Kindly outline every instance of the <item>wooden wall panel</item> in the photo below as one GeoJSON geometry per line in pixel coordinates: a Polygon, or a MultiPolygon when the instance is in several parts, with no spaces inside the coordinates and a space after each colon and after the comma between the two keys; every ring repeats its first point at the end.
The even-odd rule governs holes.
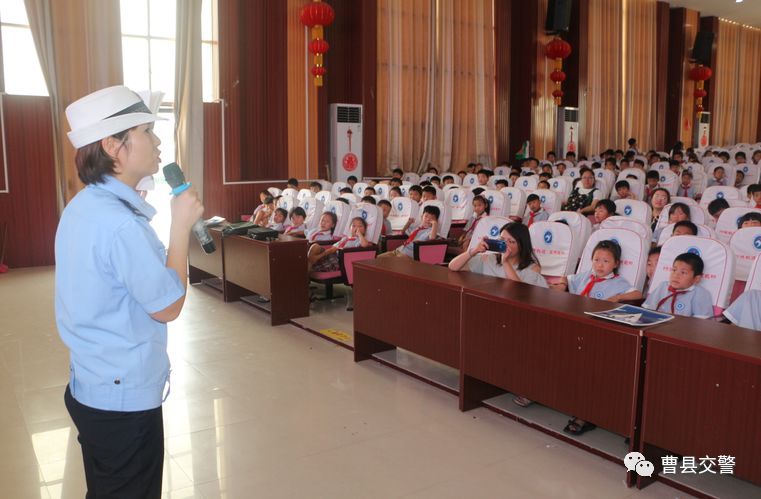
{"type": "Polygon", "coordinates": [[[684,78],[685,34],[686,8],[681,8],[670,9],[668,34],[669,38],[669,58],[667,79],[668,83],[666,110],[666,128],[664,138],[666,147],[671,147],[680,138],[682,99],[683,90],[686,85],[684,78]]]}
{"type": "Polygon", "coordinates": [[[659,150],[663,150],[665,146],[667,106],[668,94],[667,92],[669,71],[670,11],[668,2],[658,1],[657,6],[656,49],[656,112],[655,119],[656,123],[655,142],[654,147],[659,150]]]}
{"type": "Polygon", "coordinates": [[[511,67],[510,59],[511,45],[511,8],[512,2],[508,0],[495,0],[495,62],[496,76],[495,80],[496,114],[496,132],[497,162],[510,161],[511,156],[510,145],[510,89],[511,67]]]}
{"type": "Polygon", "coordinates": [[[259,180],[288,178],[288,95],[286,82],[288,77],[287,24],[288,3],[274,0],[219,0],[219,12],[220,96],[226,102],[225,125],[228,138],[226,142],[229,180],[259,180]]]}
{"type": "MultiPolygon", "coordinates": [[[[693,142],[693,129],[695,108],[693,92],[694,93],[695,84],[689,78],[689,73],[693,65],[688,61],[691,57],[692,50],[699,27],[699,12],[690,9],[686,9],[684,24],[684,36],[682,60],[679,66],[682,70],[681,75],[682,80],[681,109],[679,116],[680,124],[678,137],[687,147],[691,146],[693,142]]],[[[667,144],[666,147],[671,148],[674,144],[667,144]]]]}
{"type": "Polygon", "coordinates": [[[3,99],[5,127],[4,131],[7,149],[8,185],[9,193],[0,193],[0,222],[8,222],[8,245],[6,249],[6,263],[11,267],[23,267],[49,265],[54,264],[54,241],[58,219],[55,181],[50,102],[48,97],[20,96],[5,95],[3,99]]]}
{"type": "Polygon", "coordinates": [[[525,140],[530,140],[531,135],[532,105],[535,97],[537,52],[536,42],[538,35],[538,1],[530,1],[514,0],[512,4],[511,23],[510,64],[514,70],[510,76],[510,94],[509,109],[510,139],[508,148],[511,161],[525,140]]]}
{"type": "Polygon", "coordinates": [[[285,188],[285,182],[256,181],[229,183],[223,184],[223,160],[222,153],[224,145],[222,134],[221,103],[204,103],[204,202],[206,218],[216,215],[220,215],[231,221],[238,221],[241,214],[250,214],[259,203],[259,192],[270,186],[285,188]]]}
{"type": "Polygon", "coordinates": [[[317,161],[317,88],[309,71],[313,65],[312,55],[308,53],[307,44],[311,37],[308,29],[300,23],[299,13],[304,4],[303,0],[287,0],[287,65],[288,83],[287,87],[288,155],[288,176],[304,180],[317,177],[318,166],[317,161]]]}
{"type": "MultiPolygon", "coordinates": [[[[715,35],[715,40],[712,48],[710,66],[715,72],[715,62],[717,59],[717,44],[720,42],[718,34],[719,30],[719,18],[714,16],[710,17],[702,17],[695,20],[696,25],[699,25],[699,30],[713,32],[715,35]]],[[[708,96],[703,99],[703,104],[706,111],[710,112],[712,117],[715,116],[714,103],[715,99],[712,99],[712,79],[710,79],[705,82],[705,89],[708,96]]],[[[693,103],[693,111],[694,109],[694,101],[693,103]]]]}

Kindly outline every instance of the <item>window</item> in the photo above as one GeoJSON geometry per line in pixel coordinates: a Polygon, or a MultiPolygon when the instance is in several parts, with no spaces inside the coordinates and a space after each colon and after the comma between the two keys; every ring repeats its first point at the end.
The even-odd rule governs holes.
{"type": "Polygon", "coordinates": [[[48,96],[48,91],[40,65],[26,11],[24,0],[0,0],[0,20],[2,39],[2,61],[4,74],[5,92],[9,94],[34,95],[48,96]]]}

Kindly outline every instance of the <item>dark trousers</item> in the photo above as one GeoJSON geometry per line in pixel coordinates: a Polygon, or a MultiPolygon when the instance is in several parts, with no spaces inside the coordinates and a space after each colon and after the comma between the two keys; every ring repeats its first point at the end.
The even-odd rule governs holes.
{"type": "Polygon", "coordinates": [[[161,407],[145,411],[131,412],[106,411],[92,408],[75,401],[67,385],[64,398],[67,409],[79,432],[78,440],[81,444],[87,485],[86,499],[103,498],[161,498],[164,447],[163,420],[161,407]]]}

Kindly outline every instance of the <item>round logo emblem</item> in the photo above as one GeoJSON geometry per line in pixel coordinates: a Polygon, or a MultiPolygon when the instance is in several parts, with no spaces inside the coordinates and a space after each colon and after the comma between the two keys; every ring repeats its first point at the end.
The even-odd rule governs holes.
{"type": "Polygon", "coordinates": [[[508,199],[512,200],[513,196],[513,195],[511,192],[507,194],[508,198],[508,199]]]}
{"type": "Polygon", "coordinates": [[[350,172],[355,170],[358,165],[358,159],[356,155],[350,152],[349,152],[342,158],[342,165],[345,170],[350,172]]]}
{"type": "Polygon", "coordinates": [[[540,200],[543,205],[546,201],[546,196],[542,195],[544,196],[541,196],[540,200]]]}
{"type": "Polygon", "coordinates": [[[558,188],[559,186],[559,182],[555,181],[552,183],[552,187],[554,188],[558,188]]]}
{"type": "Polygon", "coordinates": [[[660,179],[661,182],[665,182],[666,178],[665,176],[661,176],[660,179]]]}
{"type": "Polygon", "coordinates": [[[598,291],[598,292],[595,293],[594,297],[598,299],[602,299],[603,297],[603,293],[598,291]]]}
{"type": "Polygon", "coordinates": [[[403,209],[403,203],[399,202],[397,206],[397,210],[400,211],[403,209]]]}
{"type": "Polygon", "coordinates": [[[471,185],[475,183],[475,180],[472,176],[469,180],[469,182],[471,185]]]}
{"type": "Polygon", "coordinates": [[[303,207],[305,211],[309,209],[310,205],[309,202],[305,202],[303,207]]]}
{"type": "Polygon", "coordinates": [[[543,236],[544,242],[547,244],[551,244],[553,239],[553,235],[551,231],[550,232],[549,230],[545,232],[543,236]]]}
{"type": "Polygon", "coordinates": [[[624,213],[626,216],[630,216],[632,214],[633,210],[631,206],[630,205],[626,205],[624,209],[624,213]]]}
{"type": "Polygon", "coordinates": [[[499,227],[495,225],[490,229],[489,234],[494,237],[495,235],[496,237],[499,233],[499,227]]]}
{"type": "Polygon", "coordinates": [[[361,210],[361,218],[364,220],[366,220],[368,216],[368,214],[365,210],[361,210]]]}
{"type": "Polygon", "coordinates": [[[701,256],[701,254],[700,250],[696,247],[689,247],[686,252],[694,254],[698,256],[701,256]]]}
{"type": "Polygon", "coordinates": [[[724,193],[722,192],[718,192],[716,196],[717,199],[723,199],[724,197],[724,193]]]}
{"type": "Polygon", "coordinates": [[[494,200],[493,196],[491,194],[488,198],[489,203],[492,204],[494,200]]]}
{"type": "Polygon", "coordinates": [[[746,175],[749,169],[746,165],[742,170],[746,175]]]}
{"type": "Polygon", "coordinates": [[[761,250],[761,236],[757,236],[754,240],[753,242],[753,246],[758,250],[761,250]]]}
{"type": "Polygon", "coordinates": [[[574,178],[576,176],[576,172],[574,171],[573,171],[569,173],[569,177],[574,178]]]}
{"type": "Polygon", "coordinates": [[[459,200],[459,196],[456,194],[455,194],[452,199],[454,203],[457,203],[459,200]]]}
{"type": "Polygon", "coordinates": [[[335,213],[336,213],[336,208],[337,207],[333,206],[330,208],[330,212],[335,213]]]}
{"type": "Polygon", "coordinates": [[[602,171],[598,171],[597,176],[598,178],[602,178],[604,175],[603,176],[603,171],[601,170],[602,171]]]}
{"type": "Polygon", "coordinates": [[[675,309],[679,311],[681,311],[685,308],[685,304],[681,302],[677,302],[675,306],[675,309]]]}

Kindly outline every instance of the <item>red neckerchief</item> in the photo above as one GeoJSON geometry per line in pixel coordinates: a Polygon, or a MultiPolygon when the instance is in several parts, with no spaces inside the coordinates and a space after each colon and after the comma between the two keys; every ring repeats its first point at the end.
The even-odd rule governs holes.
{"type": "Polygon", "coordinates": [[[668,286],[668,290],[670,294],[661,300],[659,302],[656,308],[656,311],[660,310],[660,307],[670,299],[671,299],[671,304],[670,306],[672,314],[675,314],[675,305],[676,299],[679,295],[686,294],[689,290],[677,290],[671,286],[668,286]]]}
{"type": "MultiPolygon", "coordinates": [[[[588,297],[595,284],[608,280],[608,277],[597,278],[594,274],[590,274],[590,278],[588,282],[583,290],[580,294],[580,296],[584,296],[588,297]]],[[[618,276],[614,274],[610,279],[616,278],[618,276]]]]}

